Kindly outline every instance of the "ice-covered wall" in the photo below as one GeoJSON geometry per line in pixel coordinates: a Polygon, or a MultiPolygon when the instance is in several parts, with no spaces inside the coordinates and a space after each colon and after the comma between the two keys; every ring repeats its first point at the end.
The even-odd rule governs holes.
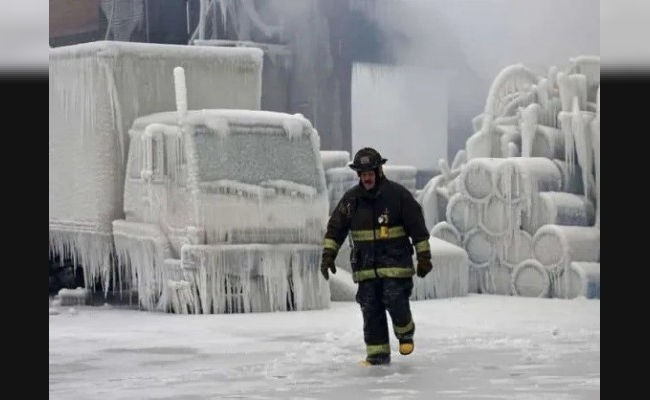
{"type": "Polygon", "coordinates": [[[110,245],[111,221],[123,217],[123,184],[128,141],[127,132],[135,118],[152,113],[176,110],[173,71],[176,66],[183,66],[187,72],[188,108],[237,108],[256,109],[260,108],[262,53],[257,49],[224,49],[152,44],[113,42],[94,42],[85,44],[50,49],[49,113],[49,210],[51,251],[72,256],[88,267],[86,278],[88,283],[107,268],[110,245]]]}

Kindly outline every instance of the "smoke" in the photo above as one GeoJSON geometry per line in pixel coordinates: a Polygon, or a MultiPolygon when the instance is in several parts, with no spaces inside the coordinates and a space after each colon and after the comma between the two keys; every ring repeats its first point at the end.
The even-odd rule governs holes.
{"type": "MultiPolygon", "coordinates": [[[[444,72],[448,79],[448,143],[447,156],[452,159],[457,151],[465,147],[465,141],[473,132],[470,119],[482,112],[490,85],[500,70],[509,65],[522,63],[537,73],[545,75],[550,66],[566,67],[571,57],[585,54],[600,55],[600,14],[599,3],[592,0],[526,0],[500,0],[462,1],[456,0],[378,0],[375,7],[366,6],[365,10],[377,21],[385,35],[385,50],[397,64],[414,66],[426,70],[444,72]]],[[[420,97],[412,96],[402,101],[421,107],[430,100],[425,93],[420,97]]],[[[378,109],[376,113],[385,118],[399,118],[401,116],[378,109]]],[[[396,94],[402,89],[395,87],[396,94]]]]}

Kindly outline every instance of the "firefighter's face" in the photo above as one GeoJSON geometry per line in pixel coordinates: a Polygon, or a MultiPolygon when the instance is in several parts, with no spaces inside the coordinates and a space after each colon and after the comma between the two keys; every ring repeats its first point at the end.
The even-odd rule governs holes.
{"type": "Polygon", "coordinates": [[[359,176],[365,189],[368,190],[372,189],[375,185],[376,181],[376,176],[375,171],[371,170],[369,171],[365,171],[360,173],[359,176]]]}

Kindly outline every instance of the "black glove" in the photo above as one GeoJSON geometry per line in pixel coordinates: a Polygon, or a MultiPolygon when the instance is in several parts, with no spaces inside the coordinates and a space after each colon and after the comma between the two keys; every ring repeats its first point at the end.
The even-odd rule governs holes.
{"type": "Polygon", "coordinates": [[[334,275],[336,272],[336,267],[334,262],[335,258],[336,257],[327,252],[324,252],[322,256],[321,271],[325,279],[328,281],[329,277],[328,268],[334,275]]]}
{"type": "Polygon", "coordinates": [[[432,269],[432,264],[430,259],[422,259],[418,260],[416,272],[418,277],[424,278],[432,269]]]}

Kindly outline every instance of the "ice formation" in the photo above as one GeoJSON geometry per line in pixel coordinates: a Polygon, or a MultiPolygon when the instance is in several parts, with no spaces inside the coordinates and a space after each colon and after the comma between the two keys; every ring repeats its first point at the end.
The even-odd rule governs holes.
{"type": "Polygon", "coordinates": [[[587,298],[600,298],[600,262],[588,262],[574,261],[569,264],[568,268],[563,271],[555,282],[553,287],[554,297],[561,298],[575,298],[581,296],[587,298]]]}
{"type": "Polygon", "coordinates": [[[100,276],[104,288],[136,289],[142,309],[189,313],[246,312],[300,310],[326,307],[330,302],[329,287],[319,280],[320,249],[328,204],[318,133],[302,115],[259,111],[261,82],[261,55],[259,50],[206,48],[179,46],[93,44],[85,48],[72,47],[53,54],[51,68],[58,79],[51,85],[50,98],[51,133],[50,138],[50,251],[69,256],[83,267],[88,287],[100,276]],[[67,172],[82,183],[93,182],[80,195],[58,181],[67,172]],[[89,85],[77,85],[64,67],[91,67],[86,75],[89,85]],[[88,88],[100,93],[91,108],[81,108],[72,94],[90,100],[88,88]]]}
{"type": "Polygon", "coordinates": [[[359,180],[358,176],[353,170],[346,166],[344,167],[331,167],[325,171],[328,190],[328,195],[330,207],[330,213],[338,203],[338,201],[342,198],[346,191],[358,184],[359,180]]]}
{"type": "Polygon", "coordinates": [[[448,196],[438,190],[438,188],[443,187],[445,177],[441,174],[431,179],[417,195],[416,200],[422,205],[423,209],[429,210],[429,212],[424,213],[426,227],[429,231],[438,223],[440,219],[444,220],[448,201],[448,196]]]}
{"type": "Polygon", "coordinates": [[[477,226],[480,218],[480,205],[472,202],[468,196],[465,196],[460,193],[455,193],[449,200],[446,212],[446,220],[453,224],[457,229],[460,232],[464,234],[477,226]]]}
{"type": "Polygon", "coordinates": [[[320,152],[324,170],[326,171],[330,169],[330,168],[343,167],[347,166],[350,161],[350,153],[346,151],[337,151],[329,150],[331,151],[321,150],[320,152]]]}
{"type": "Polygon", "coordinates": [[[330,299],[329,285],[320,275],[320,245],[250,244],[244,245],[225,244],[227,245],[189,245],[183,247],[181,257],[184,267],[183,278],[191,284],[185,286],[192,289],[191,295],[179,297],[181,307],[186,309],[191,313],[218,313],[261,312],[316,309],[328,306],[330,299]]]}
{"type": "Polygon", "coordinates": [[[459,177],[460,187],[460,192],[476,202],[486,202],[494,192],[494,171],[503,161],[502,159],[488,158],[477,158],[469,160],[467,164],[463,167],[459,177]]]}
{"type": "Polygon", "coordinates": [[[547,269],[560,270],[573,261],[578,261],[599,262],[600,254],[600,229],[590,226],[586,227],[582,226],[564,226],[549,224],[538,229],[533,237],[533,252],[535,259],[539,260],[547,269]]]}
{"type": "Polygon", "coordinates": [[[596,118],[591,123],[592,142],[594,150],[594,158],[596,178],[596,226],[600,228],[600,85],[597,92],[597,105],[596,118]]]}
{"type": "MultiPolygon", "coordinates": [[[[537,76],[521,64],[506,67],[498,74],[490,88],[483,112],[472,119],[474,134],[467,139],[465,151],[466,159],[457,175],[449,180],[450,170],[442,158],[439,163],[441,173],[429,181],[417,199],[423,207],[426,221],[434,221],[435,234],[450,241],[456,240],[448,225],[456,229],[469,260],[469,292],[543,297],[558,296],[557,283],[579,273],[570,263],[599,263],[600,135],[600,57],[580,56],[571,59],[566,70],[552,65],[545,76],[537,76]],[[432,197],[432,185],[436,192],[449,195],[445,213],[440,211],[440,197],[432,197]],[[569,267],[573,272],[564,274],[569,267]]],[[[600,286],[600,274],[586,273],[571,282],[589,282],[590,287],[600,286]]],[[[561,297],[578,296],[573,294],[567,295],[568,288],[561,297]]],[[[575,286],[572,293],[580,292],[575,286]]]]}
{"type": "MultiPolygon", "coordinates": [[[[185,112],[182,141],[175,140],[180,134],[174,129],[162,130],[159,139],[164,141],[157,149],[168,148],[152,158],[162,159],[161,154],[171,155],[180,165],[172,165],[157,181],[160,169],[153,165],[148,152],[155,154],[152,144],[132,148],[129,170],[137,172],[144,165],[145,186],[130,180],[125,193],[127,220],[114,222],[115,244],[120,256],[120,264],[132,268],[123,274],[137,284],[141,304],[146,309],[172,309],[178,312],[202,313],[251,312],[321,308],[327,306],[330,296],[307,296],[321,285],[313,276],[320,264],[306,259],[320,259],[320,248],[328,205],[324,173],[321,165],[317,133],[302,116],[248,110],[201,110],[185,112]],[[127,233],[139,226],[136,221],[145,221],[142,228],[162,226],[165,232],[142,232],[131,237],[127,233]],[[184,154],[176,158],[178,143],[186,143],[184,154]],[[240,276],[233,268],[253,271],[240,276]],[[180,273],[177,263],[168,260],[181,257],[180,273]],[[222,280],[227,281],[227,290],[217,284],[222,280]],[[189,232],[190,227],[201,227],[197,232],[189,232]]],[[[152,125],[173,126],[178,113],[168,111],[135,120],[131,132],[134,144],[141,137],[150,141],[149,129],[152,125]]]]}
{"type": "Polygon", "coordinates": [[[413,194],[415,194],[416,188],[416,182],[417,168],[413,166],[403,165],[397,165],[387,164],[382,167],[384,173],[387,178],[401,184],[413,194]]]}
{"type": "Polygon", "coordinates": [[[528,259],[532,258],[533,253],[532,248],[532,236],[527,232],[523,230],[519,230],[507,240],[505,248],[504,247],[505,253],[503,256],[502,263],[511,271],[522,262],[528,259]]]}
{"type": "Polygon", "coordinates": [[[468,285],[469,263],[467,253],[461,248],[436,237],[431,236],[429,240],[434,268],[424,279],[415,279],[411,299],[418,300],[437,298],[443,298],[463,296],[468,293],[468,285]]]}
{"type": "Polygon", "coordinates": [[[547,269],[538,261],[534,259],[528,259],[523,261],[515,267],[512,273],[512,286],[513,294],[520,296],[531,297],[548,297],[551,290],[551,281],[547,269]]]}
{"type": "Polygon", "coordinates": [[[134,119],[140,115],[176,109],[172,70],[180,65],[188,69],[188,106],[192,108],[238,108],[259,109],[261,96],[261,78],[262,52],[257,49],[223,49],[108,41],[88,43],[51,49],[49,68],[50,73],[49,106],[50,133],[49,138],[49,200],[50,252],[63,255],[83,266],[87,286],[100,279],[106,288],[111,278],[112,262],[112,221],[123,217],[123,191],[126,154],[129,143],[127,133],[134,119]]]}
{"type": "Polygon", "coordinates": [[[541,227],[547,224],[564,225],[587,226],[593,226],[595,222],[595,212],[593,204],[586,196],[563,192],[541,192],[534,195],[531,207],[522,216],[522,227],[528,232],[533,234],[541,227]]]}
{"type": "Polygon", "coordinates": [[[461,239],[461,235],[459,231],[451,224],[446,221],[440,221],[431,229],[430,234],[431,236],[436,237],[454,245],[460,247],[462,246],[461,239]]]}

